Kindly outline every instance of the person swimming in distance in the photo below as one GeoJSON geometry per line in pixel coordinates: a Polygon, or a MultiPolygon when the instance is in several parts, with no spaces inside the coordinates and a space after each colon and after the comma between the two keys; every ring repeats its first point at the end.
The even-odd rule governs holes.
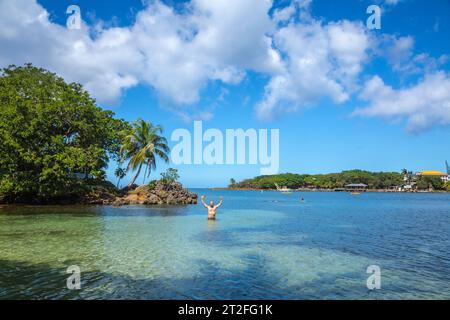
{"type": "Polygon", "coordinates": [[[202,194],[201,201],[203,205],[208,211],[208,220],[215,220],[216,216],[216,210],[222,205],[223,201],[223,197],[221,195],[219,203],[216,206],[212,200],[211,200],[209,205],[205,203],[206,196],[202,194]]]}

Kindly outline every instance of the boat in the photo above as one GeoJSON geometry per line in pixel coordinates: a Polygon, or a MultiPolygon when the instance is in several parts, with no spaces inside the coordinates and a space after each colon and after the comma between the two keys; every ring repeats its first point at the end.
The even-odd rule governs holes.
{"type": "Polygon", "coordinates": [[[351,192],[351,195],[359,195],[362,193],[358,192],[351,192]]]}

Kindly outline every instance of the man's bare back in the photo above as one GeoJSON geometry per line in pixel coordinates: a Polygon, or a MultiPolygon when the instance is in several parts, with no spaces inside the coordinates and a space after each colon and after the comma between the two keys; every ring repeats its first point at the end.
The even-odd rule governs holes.
{"type": "Polygon", "coordinates": [[[205,203],[205,198],[207,197],[203,195],[201,198],[201,201],[204,207],[207,208],[208,212],[208,219],[211,220],[215,220],[216,214],[216,210],[221,206],[223,202],[223,198],[221,196],[219,202],[216,206],[213,201],[212,202],[211,200],[209,205],[205,203]]]}

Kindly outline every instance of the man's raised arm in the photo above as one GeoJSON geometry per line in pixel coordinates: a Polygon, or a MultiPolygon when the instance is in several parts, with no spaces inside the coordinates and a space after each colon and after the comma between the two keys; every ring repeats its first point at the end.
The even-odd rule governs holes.
{"type": "Polygon", "coordinates": [[[221,195],[219,203],[215,206],[215,209],[219,208],[222,204],[223,202],[223,198],[221,195]]]}

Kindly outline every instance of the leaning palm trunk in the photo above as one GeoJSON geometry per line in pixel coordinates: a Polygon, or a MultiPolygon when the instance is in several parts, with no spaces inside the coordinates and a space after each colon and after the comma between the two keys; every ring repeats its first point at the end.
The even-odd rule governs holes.
{"type": "Polygon", "coordinates": [[[143,184],[145,184],[145,181],[146,179],[149,166],[148,162],[146,165],[146,166],[143,179],[143,184]]]}
{"type": "Polygon", "coordinates": [[[136,174],[132,180],[129,184],[128,186],[130,187],[131,186],[134,184],[140,174],[142,168],[142,164],[140,164],[138,170],[136,174]]]}

